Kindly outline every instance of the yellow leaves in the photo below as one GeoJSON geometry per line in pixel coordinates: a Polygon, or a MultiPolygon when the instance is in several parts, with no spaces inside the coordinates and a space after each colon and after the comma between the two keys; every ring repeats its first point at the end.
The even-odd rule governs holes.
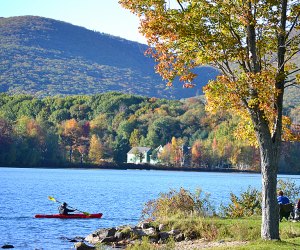
{"type": "Polygon", "coordinates": [[[236,136],[240,137],[241,139],[248,138],[251,145],[257,145],[254,135],[254,131],[249,114],[250,109],[255,112],[262,111],[269,124],[270,133],[273,127],[273,125],[276,120],[277,115],[277,111],[275,103],[277,97],[280,92],[276,89],[276,75],[273,69],[268,71],[264,71],[257,73],[242,73],[237,77],[235,81],[224,75],[218,77],[216,81],[210,81],[208,85],[204,89],[205,94],[207,101],[206,109],[209,111],[214,113],[221,109],[240,116],[243,117],[244,122],[241,126],[237,128],[236,136]]]}
{"type": "Polygon", "coordinates": [[[249,114],[246,118],[245,115],[240,121],[234,132],[234,136],[239,140],[243,141],[247,141],[248,144],[252,146],[258,147],[258,144],[255,135],[254,131],[254,127],[249,116],[249,114]]]}
{"type": "Polygon", "coordinates": [[[100,140],[97,136],[93,134],[90,140],[90,146],[88,155],[89,159],[92,163],[96,163],[97,164],[101,163],[101,162],[103,155],[103,147],[100,140]]]}
{"type": "Polygon", "coordinates": [[[283,135],[282,137],[284,141],[300,141],[300,126],[297,124],[293,124],[292,125],[291,120],[289,117],[283,116],[282,121],[283,131],[283,135]]]}
{"type": "Polygon", "coordinates": [[[72,119],[65,121],[64,126],[65,131],[76,128],[77,126],[78,128],[78,124],[76,120],[75,119],[72,119]]]}

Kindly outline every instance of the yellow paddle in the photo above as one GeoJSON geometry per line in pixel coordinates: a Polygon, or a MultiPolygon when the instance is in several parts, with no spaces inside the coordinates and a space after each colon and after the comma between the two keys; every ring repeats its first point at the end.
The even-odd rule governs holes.
{"type": "MultiPolygon", "coordinates": [[[[85,215],[89,216],[91,214],[83,211],[81,211],[75,208],[69,206],[69,208],[73,209],[84,214],[85,215]]],[[[51,196],[48,196],[48,199],[55,202],[62,204],[62,202],[58,201],[58,200],[51,196]]]]}

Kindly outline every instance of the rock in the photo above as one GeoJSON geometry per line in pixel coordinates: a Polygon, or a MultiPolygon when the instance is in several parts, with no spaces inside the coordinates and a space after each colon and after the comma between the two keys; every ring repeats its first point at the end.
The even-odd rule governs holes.
{"type": "Polygon", "coordinates": [[[92,246],[90,246],[86,244],[83,242],[79,242],[74,244],[74,248],[77,250],[95,250],[96,248],[92,246]]]}
{"type": "Polygon", "coordinates": [[[119,241],[123,239],[124,237],[125,236],[123,232],[119,232],[117,231],[114,236],[117,241],[119,241]]]}
{"type": "Polygon", "coordinates": [[[184,234],[182,233],[178,233],[180,234],[175,235],[174,240],[177,242],[183,241],[185,238],[184,239],[184,234]]]}
{"type": "Polygon", "coordinates": [[[170,235],[169,234],[168,232],[160,232],[159,235],[160,241],[164,242],[164,241],[168,239],[170,235]]]}
{"type": "Polygon", "coordinates": [[[160,224],[158,228],[159,231],[162,231],[164,228],[165,227],[164,224],[160,224]]]}
{"type": "Polygon", "coordinates": [[[100,243],[109,243],[114,242],[115,238],[114,236],[108,236],[110,237],[106,237],[100,240],[100,243]]]}
{"type": "Polygon", "coordinates": [[[136,228],[134,229],[133,229],[132,233],[140,238],[140,237],[147,236],[147,235],[142,229],[136,228]]]}
{"type": "Polygon", "coordinates": [[[95,244],[100,241],[99,237],[97,235],[91,234],[87,236],[84,240],[92,244],[95,244]]]}
{"type": "Polygon", "coordinates": [[[136,227],[129,226],[125,226],[127,227],[123,227],[119,229],[118,228],[118,232],[121,232],[123,234],[123,238],[129,238],[131,235],[133,231],[133,229],[136,227]]]}
{"type": "Polygon", "coordinates": [[[73,237],[75,238],[70,238],[66,237],[62,236],[64,237],[60,237],[60,239],[69,241],[70,242],[83,242],[84,240],[84,238],[79,236],[73,237]]]}
{"type": "Polygon", "coordinates": [[[1,247],[3,249],[7,249],[14,248],[14,246],[9,244],[6,244],[1,247]]]}
{"type": "Polygon", "coordinates": [[[121,231],[125,229],[132,229],[137,227],[133,225],[123,225],[121,226],[117,226],[116,229],[117,231],[121,231]]]}
{"type": "Polygon", "coordinates": [[[143,232],[147,235],[149,236],[157,234],[156,233],[156,232],[155,228],[151,227],[152,228],[143,229],[143,232]]]}
{"type": "Polygon", "coordinates": [[[167,233],[171,234],[169,235],[176,235],[180,233],[180,231],[176,229],[173,229],[167,233]]]}
{"type": "Polygon", "coordinates": [[[141,222],[136,226],[142,229],[146,229],[150,227],[150,223],[146,222],[141,222]]]}
{"type": "Polygon", "coordinates": [[[114,236],[116,232],[116,228],[104,228],[106,229],[101,229],[97,230],[91,234],[87,236],[84,240],[90,243],[94,244],[101,241],[105,238],[110,237],[114,237],[114,236]]]}

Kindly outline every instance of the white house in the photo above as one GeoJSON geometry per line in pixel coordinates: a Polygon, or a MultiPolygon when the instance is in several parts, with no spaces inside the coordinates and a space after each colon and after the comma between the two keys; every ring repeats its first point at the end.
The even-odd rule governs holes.
{"type": "Polygon", "coordinates": [[[142,163],[149,163],[150,161],[151,148],[145,147],[133,147],[127,154],[127,163],[133,163],[137,164],[142,163]]]}

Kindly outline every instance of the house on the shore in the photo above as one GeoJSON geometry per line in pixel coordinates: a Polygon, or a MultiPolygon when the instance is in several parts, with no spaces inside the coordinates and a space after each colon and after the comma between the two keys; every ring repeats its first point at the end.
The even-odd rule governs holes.
{"type": "Polygon", "coordinates": [[[161,145],[159,146],[153,150],[150,156],[150,164],[154,164],[153,165],[161,163],[160,159],[159,158],[159,154],[162,152],[163,148],[161,145]]]}
{"type": "Polygon", "coordinates": [[[133,163],[137,164],[144,163],[149,163],[150,161],[150,155],[152,151],[151,148],[147,147],[133,147],[127,154],[127,163],[133,163]]]}
{"type": "Polygon", "coordinates": [[[149,163],[154,165],[160,163],[159,155],[163,149],[163,148],[160,144],[160,146],[152,150],[151,148],[147,147],[133,147],[127,154],[127,163],[133,163],[137,164],[144,163],[149,163]]]}

